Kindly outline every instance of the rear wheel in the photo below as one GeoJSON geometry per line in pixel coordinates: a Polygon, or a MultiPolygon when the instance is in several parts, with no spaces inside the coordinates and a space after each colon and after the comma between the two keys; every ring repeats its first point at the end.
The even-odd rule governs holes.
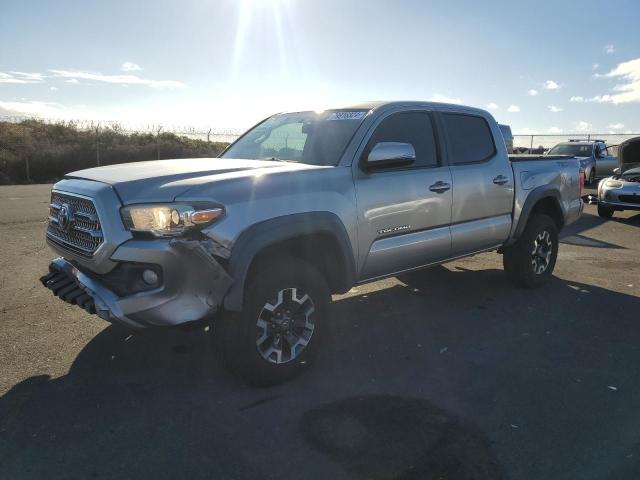
{"type": "Polygon", "coordinates": [[[612,208],[604,206],[600,204],[599,204],[597,208],[598,212],[598,215],[603,218],[611,218],[613,215],[614,211],[612,208]]]}
{"type": "Polygon", "coordinates": [[[545,284],[551,276],[555,266],[559,246],[557,225],[549,216],[541,214],[534,214],[529,220],[521,237],[512,245],[506,248],[503,257],[503,264],[505,270],[514,283],[521,287],[534,288],[545,284]]]}
{"type": "Polygon", "coordinates": [[[251,384],[265,386],[282,382],[294,377],[310,365],[314,358],[327,317],[330,300],[330,295],[325,279],[313,266],[302,260],[289,257],[282,257],[263,264],[249,281],[242,313],[223,318],[218,333],[225,364],[232,371],[238,374],[251,384]]]}

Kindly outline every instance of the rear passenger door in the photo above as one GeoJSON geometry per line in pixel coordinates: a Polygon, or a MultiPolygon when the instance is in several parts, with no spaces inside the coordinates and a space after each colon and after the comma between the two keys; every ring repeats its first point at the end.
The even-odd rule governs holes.
{"type": "Polygon", "coordinates": [[[508,238],[511,227],[514,192],[513,172],[504,148],[497,148],[497,143],[488,121],[480,115],[463,113],[443,112],[440,117],[446,134],[448,158],[453,182],[452,215],[452,256],[457,256],[498,246],[508,238]]]}
{"type": "Polygon", "coordinates": [[[442,164],[436,139],[436,130],[431,113],[424,111],[402,111],[385,116],[374,126],[354,167],[354,174],[358,211],[359,280],[371,279],[439,261],[449,257],[451,249],[450,223],[452,194],[450,169],[442,164]],[[362,168],[362,159],[366,158],[373,147],[379,142],[397,142],[410,144],[415,148],[416,158],[412,164],[371,171],[362,168]]]}

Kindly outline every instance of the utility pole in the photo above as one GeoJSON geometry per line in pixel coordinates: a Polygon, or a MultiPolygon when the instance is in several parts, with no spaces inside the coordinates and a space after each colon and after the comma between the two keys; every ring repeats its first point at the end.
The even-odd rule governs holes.
{"type": "Polygon", "coordinates": [[[529,153],[531,154],[533,150],[533,143],[534,137],[532,134],[531,136],[530,149],[529,153]]]}
{"type": "Polygon", "coordinates": [[[210,128],[207,133],[207,143],[210,143],[210,136],[212,129],[210,128]]]}

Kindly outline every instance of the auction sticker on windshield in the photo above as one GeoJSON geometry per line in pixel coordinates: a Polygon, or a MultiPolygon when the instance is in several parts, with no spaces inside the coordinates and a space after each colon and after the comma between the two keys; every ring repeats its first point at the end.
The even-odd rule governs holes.
{"type": "Polygon", "coordinates": [[[367,111],[341,111],[337,112],[333,112],[326,120],[358,120],[362,119],[366,115],[367,111]]]}

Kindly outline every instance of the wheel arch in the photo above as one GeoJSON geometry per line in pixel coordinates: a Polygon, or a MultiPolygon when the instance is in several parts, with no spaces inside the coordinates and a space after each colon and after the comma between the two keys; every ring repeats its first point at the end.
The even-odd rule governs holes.
{"type": "Polygon", "coordinates": [[[251,226],[242,232],[232,249],[228,267],[229,273],[233,279],[233,284],[225,298],[224,305],[227,310],[241,311],[244,300],[244,295],[247,281],[263,262],[278,255],[286,255],[304,259],[316,267],[325,277],[331,293],[343,293],[350,289],[355,279],[355,260],[350,240],[343,224],[337,215],[330,212],[311,212],[277,217],[251,226]]]}
{"type": "Polygon", "coordinates": [[[565,217],[564,212],[561,206],[561,199],[560,194],[557,190],[545,185],[533,189],[529,194],[522,209],[518,222],[511,240],[510,244],[516,241],[522,234],[528,222],[532,215],[538,213],[547,215],[553,219],[559,231],[564,227],[565,221],[565,217]]]}

